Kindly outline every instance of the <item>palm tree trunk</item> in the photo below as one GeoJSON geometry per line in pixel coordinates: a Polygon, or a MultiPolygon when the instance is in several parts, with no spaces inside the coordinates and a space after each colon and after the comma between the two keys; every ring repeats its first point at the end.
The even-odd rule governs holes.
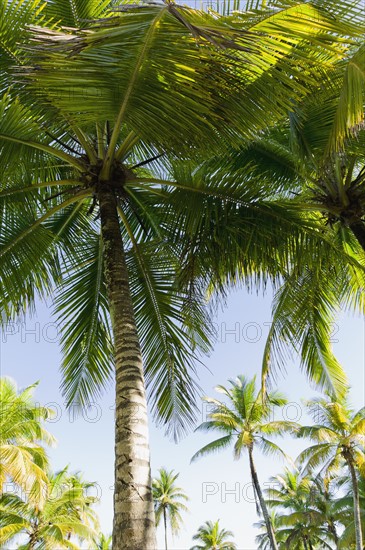
{"type": "Polygon", "coordinates": [[[253,459],[253,448],[249,447],[248,451],[249,455],[249,459],[251,475],[252,481],[257,495],[259,500],[262,513],[263,514],[271,547],[271,550],[278,550],[278,548],[267,508],[261,489],[253,459]]]}
{"type": "Polygon", "coordinates": [[[334,525],[333,521],[329,521],[328,526],[329,530],[333,536],[336,548],[336,550],[340,549],[339,548],[339,539],[336,528],[335,523],[334,525]]]}
{"type": "Polygon", "coordinates": [[[166,513],[166,509],[164,506],[163,511],[164,524],[165,538],[165,549],[168,550],[167,537],[167,520],[166,513]]]}
{"type": "Polygon", "coordinates": [[[354,513],[355,532],[356,538],[356,550],[363,550],[363,542],[361,525],[360,504],[359,494],[358,481],[355,469],[353,462],[352,457],[347,457],[346,461],[350,471],[351,476],[353,493],[354,513]]]}
{"type": "Polygon", "coordinates": [[[38,525],[35,525],[30,535],[28,547],[29,550],[34,550],[36,545],[38,541],[38,535],[39,529],[38,525]]]}
{"type": "Polygon", "coordinates": [[[142,359],[130,291],[127,267],[117,212],[117,203],[112,187],[103,181],[98,192],[102,236],[104,249],[105,274],[114,341],[116,390],[115,415],[115,468],[113,536],[112,543],[113,550],[156,550],[155,522],[151,484],[150,462],[147,409],[142,359]]]}

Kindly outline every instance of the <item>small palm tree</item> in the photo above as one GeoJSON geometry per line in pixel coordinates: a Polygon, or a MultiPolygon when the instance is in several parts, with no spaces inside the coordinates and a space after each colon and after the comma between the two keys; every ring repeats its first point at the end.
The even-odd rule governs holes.
{"type": "Polygon", "coordinates": [[[266,501],[268,506],[275,514],[277,528],[276,533],[277,538],[286,543],[287,547],[293,549],[302,548],[309,550],[313,548],[332,548],[330,543],[335,542],[337,545],[338,539],[336,524],[338,514],[334,510],[335,502],[333,494],[329,492],[329,487],[322,484],[322,479],[318,478],[313,480],[311,476],[304,475],[298,471],[293,471],[286,469],[283,474],[278,475],[270,479],[272,487],[266,491],[268,496],[266,501]]]}
{"type": "Polygon", "coordinates": [[[274,409],[285,405],[288,401],[282,394],[275,392],[264,394],[261,390],[257,392],[256,387],[256,379],[248,380],[243,376],[239,376],[236,380],[230,380],[231,388],[227,389],[223,386],[219,386],[215,389],[224,395],[229,401],[229,405],[212,398],[204,397],[203,399],[213,407],[208,416],[208,421],[202,423],[197,429],[204,431],[217,431],[223,433],[222,437],[210,443],[201,449],[193,456],[192,461],[199,457],[227,447],[234,444],[234,459],[239,459],[244,451],[248,452],[251,476],[255,492],[259,502],[265,521],[273,550],[278,550],[274,534],[256,470],[253,455],[253,448],[257,447],[266,454],[284,454],[280,447],[268,438],[293,431],[298,428],[295,423],[287,421],[275,421],[271,420],[274,409]]]}
{"type": "Polygon", "coordinates": [[[28,387],[22,391],[18,392],[15,382],[8,378],[0,378],[0,493],[2,492],[5,482],[9,481],[16,484],[27,494],[29,498],[38,501],[42,500],[47,480],[45,471],[48,467],[48,458],[42,444],[52,445],[56,440],[44,427],[44,421],[53,415],[53,410],[36,405],[33,400],[33,391],[37,384],[28,387]]]}
{"type": "MultiPolygon", "coordinates": [[[[344,550],[355,548],[356,542],[356,529],[353,510],[353,494],[350,477],[345,475],[339,481],[340,486],[345,489],[345,494],[338,499],[336,503],[336,508],[345,528],[341,534],[338,546],[339,549],[344,550]]],[[[358,482],[359,493],[360,511],[362,533],[365,533],[365,477],[360,475],[358,482]]]]}
{"type": "Polygon", "coordinates": [[[0,499],[0,510],[1,514],[0,527],[0,545],[9,544],[20,535],[28,537],[26,544],[17,547],[23,550],[29,550],[57,548],[78,549],[77,545],[70,539],[75,536],[78,540],[91,542],[95,539],[98,520],[92,506],[96,499],[87,495],[88,491],[95,484],[83,482],[79,474],[69,475],[67,467],[56,474],[49,477],[47,492],[44,504],[40,506],[30,500],[24,500],[14,493],[4,493],[0,499]]]}
{"type": "Polygon", "coordinates": [[[339,536],[338,527],[343,521],[338,508],[338,499],[336,495],[338,490],[338,486],[336,482],[326,477],[316,476],[313,480],[313,485],[311,489],[311,498],[313,507],[317,510],[319,519],[322,525],[326,527],[337,550],[339,547],[339,536]]]}
{"type": "MultiPolygon", "coordinates": [[[[257,550],[271,550],[271,544],[265,521],[264,519],[260,519],[260,520],[254,523],[254,527],[260,530],[260,533],[256,536],[257,550]]],[[[282,530],[280,530],[279,525],[280,519],[278,515],[275,510],[270,510],[269,514],[272,527],[274,531],[277,544],[279,550],[286,550],[284,542],[282,539],[282,530]]]]}
{"type": "Polygon", "coordinates": [[[94,549],[97,550],[111,550],[112,546],[112,537],[111,535],[107,536],[102,533],[99,533],[99,535],[97,539],[94,540],[95,544],[94,549]]]}
{"type": "Polygon", "coordinates": [[[189,510],[181,500],[188,501],[188,497],[186,496],[181,488],[175,486],[175,482],[179,476],[179,474],[174,474],[173,470],[169,472],[162,467],[159,471],[159,477],[152,480],[152,487],[155,511],[156,525],[158,526],[163,518],[165,538],[165,548],[168,549],[167,540],[167,518],[169,521],[172,533],[175,534],[180,530],[182,520],[180,512],[189,510]]]}
{"type": "Polygon", "coordinates": [[[356,550],[363,550],[363,540],[361,524],[360,503],[358,477],[359,472],[363,474],[365,470],[365,455],[364,451],[365,433],[365,407],[355,412],[348,406],[346,398],[340,399],[328,397],[315,399],[307,403],[308,409],[316,423],[314,426],[304,426],[298,432],[298,437],[308,437],[317,443],[303,451],[298,458],[298,462],[305,465],[305,469],[309,471],[323,464],[323,471],[337,471],[341,466],[346,466],[350,474],[353,496],[353,509],[356,538],[356,550]]]}
{"type": "Polygon", "coordinates": [[[234,536],[232,532],[224,529],[220,529],[219,524],[219,519],[216,522],[206,521],[203,525],[199,527],[197,533],[193,537],[194,542],[199,540],[200,544],[195,545],[189,550],[235,550],[237,547],[235,543],[228,540],[226,540],[234,536]]]}

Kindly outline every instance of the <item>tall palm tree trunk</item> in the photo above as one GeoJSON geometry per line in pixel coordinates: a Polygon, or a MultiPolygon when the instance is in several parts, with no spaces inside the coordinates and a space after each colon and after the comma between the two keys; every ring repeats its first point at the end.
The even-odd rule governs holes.
{"type": "Polygon", "coordinates": [[[353,462],[352,457],[347,457],[346,461],[350,471],[352,483],[353,492],[354,514],[355,531],[356,539],[356,550],[363,550],[363,541],[361,525],[360,502],[359,494],[358,481],[355,469],[353,462]]]}
{"type": "Polygon", "coordinates": [[[167,537],[167,522],[166,511],[166,507],[164,507],[163,510],[164,525],[165,541],[165,549],[168,550],[167,537]]]}
{"type": "Polygon", "coordinates": [[[271,547],[271,550],[278,550],[278,548],[269,515],[265,501],[262,493],[253,459],[253,450],[252,446],[248,448],[251,476],[255,490],[259,500],[262,513],[263,514],[271,547]]]}
{"type": "Polygon", "coordinates": [[[100,211],[101,228],[104,250],[105,274],[114,341],[116,389],[115,416],[115,470],[114,501],[113,550],[156,550],[155,523],[151,483],[147,408],[141,350],[136,325],[130,291],[127,267],[117,212],[117,202],[112,187],[103,181],[98,192],[100,211]]]}

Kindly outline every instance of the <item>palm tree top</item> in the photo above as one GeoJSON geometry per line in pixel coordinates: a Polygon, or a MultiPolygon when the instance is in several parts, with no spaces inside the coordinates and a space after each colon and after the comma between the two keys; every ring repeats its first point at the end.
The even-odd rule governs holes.
{"type": "Polygon", "coordinates": [[[307,402],[308,411],[316,424],[309,426],[302,426],[297,433],[298,437],[308,437],[314,442],[312,446],[302,452],[297,459],[299,464],[305,464],[305,468],[310,470],[324,464],[323,468],[329,472],[334,471],[342,464],[344,460],[349,460],[354,462],[363,476],[365,472],[365,407],[361,407],[358,411],[353,410],[348,403],[348,393],[341,400],[330,395],[313,399],[307,402]]]}
{"type": "Polygon", "coordinates": [[[37,383],[18,391],[16,383],[10,378],[3,376],[0,380],[0,489],[8,478],[18,485],[28,494],[30,499],[42,504],[44,496],[47,479],[46,473],[49,467],[48,459],[44,445],[53,446],[56,440],[45,427],[45,421],[54,416],[54,410],[41,406],[34,401],[33,394],[37,383]]]}
{"type": "Polygon", "coordinates": [[[226,540],[234,536],[232,532],[223,528],[219,527],[219,519],[214,522],[210,520],[206,521],[203,525],[199,527],[197,533],[192,537],[194,541],[199,541],[202,543],[193,546],[190,550],[235,550],[237,547],[235,543],[228,540],[226,540]]]}
{"type": "Polygon", "coordinates": [[[175,487],[175,482],[180,474],[174,472],[174,470],[169,471],[163,467],[158,470],[159,477],[153,478],[153,483],[155,487],[160,489],[162,493],[161,494],[160,500],[167,499],[171,497],[180,497],[184,500],[188,501],[190,499],[182,492],[183,490],[179,487],[175,487]]]}
{"type": "Polygon", "coordinates": [[[165,546],[167,550],[168,546],[167,535],[167,525],[169,524],[173,535],[177,534],[181,528],[183,522],[181,512],[187,512],[189,508],[183,503],[190,500],[181,488],[174,484],[180,475],[172,470],[170,471],[162,467],[158,471],[159,475],[152,480],[152,491],[154,503],[156,526],[163,522],[165,534],[165,546]]]}
{"type": "Polygon", "coordinates": [[[217,451],[234,443],[234,455],[237,460],[245,449],[250,449],[255,443],[265,454],[279,453],[284,454],[276,444],[271,441],[268,437],[281,435],[298,429],[298,425],[293,422],[272,419],[273,412],[287,403],[287,399],[281,392],[275,391],[268,393],[256,389],[256,377],[249,379],[242,374],[235,379],[230,379],[230,388],[220,385],[215,389],[227,398],[227,403],[207,396],[202,399],[211,405],[207,420],[197,427],[197,430],[209,432],[214,430],[225,434],[221,438],[205,446],[193,456],[192,461],[205,454],[217,451]]]}
{"type": "Polygon", "coordinates": [[[111,550],[112,539],[112,535],[106,535],[102,533],[100,533],[98,537],[94,540],[95,544],[94,550],[111,550]]]}
{"type": "Polygon", "coordinates": [[[83,481],[79,473],[69,473],[68,466],[55,473],[49,474],[46,494],[41,506],[37,503],[25,500],[14,494],[8,493],[3,493],[0,499],[0,508],[2,515],[2,520],[0,530],[0,544],[8,544],[18,535],[28,535],[30,542],[21,549],[30,548],[71,548],[78,549],[78,545],[70,539],[75,538],[89,543],[94,539],[99,528],[98,518],[93,508],[97,498],[88,495],[88,490],[96,484],[83,481]]]}

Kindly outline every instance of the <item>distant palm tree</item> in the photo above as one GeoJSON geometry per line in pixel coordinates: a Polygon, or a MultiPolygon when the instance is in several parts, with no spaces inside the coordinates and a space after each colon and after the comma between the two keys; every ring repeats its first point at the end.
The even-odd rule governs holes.
{"type": "Polygon", "coordinates": [[[311,489],[311,496],[312,506],[317,510],[319,519],[322,524],[326,526],[335,545],[336,549],[340,548],[339,543],[339,535],[338,528],[339,524],[344,523],[338,508],[338,499],[336,495],[338,490],[338,486],[336,481],[325,477],[317,476],[313,480],[313,485],[311,489]]]}
{"type": "MultiPolygon", "coordinates": [[[[346,488],[346,494],[338,499],[336,503],[336,507],[340,516],[341,516],[343,524],[345,528],[341,534],[338,548],[342,550],[348,550],[356,547],[356,531],[353,510],[353,493],[351,485],[351,479],[349,476],[345,476],[340,480],[341,486],[346,488]]],[[[358,482],[359,492],[360,512],[362,532],[365,533],[365,477],[360,475],[358,482]]]]}
{"type": "Polygon", "coordinates": [[[219,519],[216,522],[206,521],[203,525],[199,527],[197,533],[193,536],[193,540],[198,541],[201,543],[193,546],[190,550],[235,550],[237,547],[235,543],[226,539],[233,537],[233,532],[219,528],[219,519]]]}
{"type": "Polygon", "coordinates": [[[157,527],[160,523],[162,517],[163,518],[165,538],[165,548],[168,549],[167,540],[167,522],[168,518],[172,533],[175,534],[180,530],[182,520],[180,512],[189,510],[181,500],[189,501],[188,498],[180,487],[175,486],[175,481],[179,476],[178,472],[176,475],[173,470],[169,472],[162,467],[159,471],[159,477],[152,480],[152,487],[154,503],[156,523],[157,527]]]}
{"type": "Polygon", "coordinates": [[[4,484],[8,481],[16,484],[27,494],[29,499],[41,502],[44,495],[47,479],[45,471],[48,467],[48,458],[42,444],[52,445],[56,440],[44,427],[44,422],[54,414],[51,409],[37,405],[33,400],[33,391],[37,384],[34,384],[19,392],[14,381],[8,378],[0,378],[0,495],[4,488],[4,484]]]}
{"type": "Polygon", "coordinates": [[[316,444],[304,450],[298,458],[298,462],[305,465],[305,469],[309,471],[324,463],[323,471],[336,471],[342,466],[346,466],[349,470],[352,486],[354,521],[356,536],[356,550],[363,550],[363,540],[361,524],[360,503],[358,477],[358,472],[365,473],[365,455],[364,451],[365,435],[365,406],[356,413],[347,405],[346,398],[341,399],[328,397],[313,399],[307,403],[308,409],[316,424],[312,426],[303,426],[298,432],[298,437],[307,437],[314,440],[316,444]]]}
{"type": "Polygon", "coordinates": [[[30,501],[24,500],[14,493],[4,493],[0,498],[0,547],[13,542],[19,535],[26,536],[28,539],[24,545],[18,546],[18,550],[68,549],[78,549],[77,545],[71,541],[72,536],[81,541],[91,542],[95,538],[98,525],[98,520],[92,506],[96,499],[87,495],[88,491],[95,484],[83,482],[79,474],[69,475],[67,467],[56,474],[49,477],[48,490],[44,505],[40,506],[30,501]]]}
{"type": "Polygon", "coordinates": [[[266,491],[268,496],[266,503],[271,510],[275,511],[276,527],[276,535],[279,541],[285,542],[285,548],[296,550],[302,548],[306,550],[312,550],[316,548],[332,548],[330,543],[338,541],[336,526],[337,515],[334,508],[335,504],[334,495],[324,488],[319,478],[313,480],[310,476],[302,474],[298,471],[291,471],[287,469],[283,473],[270,479],[271,488],[266,491]]]}
{"type": "Polygon", "coordinates": [[[240,376],[235,380],[230,380],[231,388],[227,389],[221,385],[215,389],[226,396],[229,401],[229,405],[212,398],[204,397],[203,399],[213,407],[208,416],[208,421],[202,423],[197,429],[203,431],[216,431],[223,432],[224,436],[210,443],[201,449],[193,456],[192,462],[199,457],[222,449],[234,444],[234,458],[239,460],[244,450],[248,452],[251,476],[254,488],[268,531],[272,550],[278,550],[268,511],[260,485],[253,457],[253,450],[255,446],[266,454],[284,454],[280,447],[267,438],[294,431],[298,427],[295,423],[287,421],[277,421],[271,420],[274,409],[284,406],[288,401],[282,394],[275,392],[263,394],[262,390],[256,391],[256,379],[247,380],[244,376],[240,376]]]}
{"type": "MultiPolygon", "coordinates": [[[[265,521],[264,519],[260,519],[260,520],[254,523],[254,527],[260,530],[260,533],[256,536],[257,550],[271,550],[271,544],[268,533],[265,521]]],[[[275,510],[271,510],[269,513],[270,517],[270,521],[273,529],[278,547],[279,550],[286,550],[285,545],[281,538],[282,534],[281,530],[279,528],[279,517],[275,510]]]]}
{"type": "Polygon", "coordinates": [[[94,549],[97,550],[111,550],[112,546],[112,537],[111,535],[107,536],[102,533],[99,533],[99,535],[97,539],[95,539],[95,545],[94,549]]]}

